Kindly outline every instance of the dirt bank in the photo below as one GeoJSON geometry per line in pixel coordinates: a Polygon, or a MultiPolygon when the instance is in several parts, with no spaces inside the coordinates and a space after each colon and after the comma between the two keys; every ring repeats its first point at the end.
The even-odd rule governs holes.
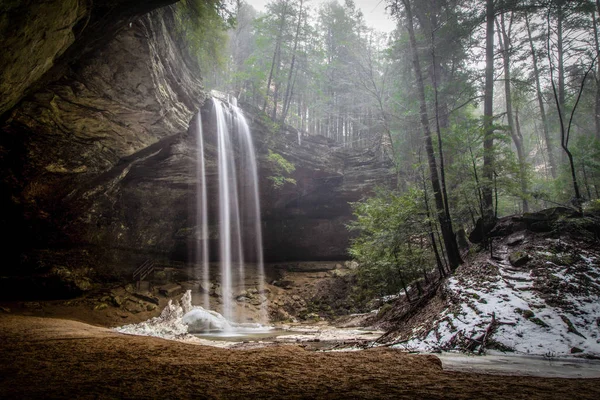
{"type": "Polygon", "coordinates": [[[243,351],[219,349],[151,338],[122,335],[109,330],[73,321],[9,315],[1,315],[0,320],[0,352],[3,358],[0,368],[0,398],[277,398],[466,398],[589,399],[600,399],[600,380],[557,379],[493,376],[442,371],[438,357],[409,355],[396,350],[376,350],[346,353],[309,353],[294,345],[243,351]]]}

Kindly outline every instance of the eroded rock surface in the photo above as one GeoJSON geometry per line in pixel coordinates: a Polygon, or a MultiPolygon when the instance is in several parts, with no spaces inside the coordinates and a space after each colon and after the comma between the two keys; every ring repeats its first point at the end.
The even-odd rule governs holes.
{"type": "Polygon", "coordinates": [[[2,223],[13,231],[7,247],[13,249],[16,256],[11,264],[20,264],[19,254],[29,247],[56,245],[103,244],[83,234],[79,228],[82,221],[99,227],[104,220],[90,218],[95,209],[85,210],[80,206],[93,206],[105,200],[111,209],[117,200],[109,192],[127,175],[132,163],[139,162],[139,153],[146,157],[154,155],[153,145],[186,131],[190,121],[205,99],[197,63],[188,53],[174,29],[173,8],[163,8],[132,22],[110,42],[90,56],[73,65],[69,73],[21,102],[2,127],[0,150],[2,197],[2,223]],[[94,187],[93,183],[105,174],[114,174],[106,187],[94,187]],[[95,203],[81,203],[82,199],[95,198],[95,203]]]}
{"type": "Polygon", "coordinates": [[[296,169],[293,174],[296,184],[287,184],[281,189],[275,189],[267,177],[272,174],[267,163],[261,165],[263,213],[265,245],[265,253],[270,260],[340,260],[347,259],[350,234],[345,225],[352,219],[351,203],[370,195],[377,186],[393,187],[396,178],[391,163],[386,160],[380,160],[374,152],[343,148],[338,144],[323,137],[303,137],[300,145],[294,132],[286,132],[281,136],[277,137],[272,146],[274,151],[280,154],[295,165],[296,169]]]}
{"type": "Polygon", "coordinates": [[[0,46],[3,50],[0,57],[0,116],[12,108],[25,96],[62,77],[66,69],[83,57],[101,48],[125,26],[135,19],[158,7],[174,3],[176,0],[151,0],[142,2],[133,0],[87,1],[83,0],[50,0],[46,1],[28,0],[7,0],[0,3],[0,46]]]}

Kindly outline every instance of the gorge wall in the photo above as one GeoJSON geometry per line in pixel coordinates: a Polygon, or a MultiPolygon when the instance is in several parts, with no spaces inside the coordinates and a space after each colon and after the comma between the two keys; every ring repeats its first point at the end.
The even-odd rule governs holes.
{"type": "MultiPolygon", "coordinates": [[[[1,20],[0,29],[14,34],[6,37],[7,50],[1,73],[4,78],[1,88],[3,96],[0,145],[2,224],[10,236],[5,244],[10,258],[2,269],[2,275],[35,273],[59,264],[75,269],[85,263],[127,273],[146,257],[185,261],[195,240],[195,136],[187,130],[194,115],[202,108],[205,123],[209,175],[216,175],[215,150],[210,141],[210,114],[212,107],[202,86],[199,67],[175,32],[173,8],[165,7],[144,15],[150,9],[171,1],[146,1],[143,6],[131,1],[114,1],[112,20],[86,2],[54,1],[61,4],[52,22],[65,28],[55,37],[48,34],[58,29],[43,18],[44,10],[32,2],[20,2],[13,10],[34,9],[24,23],[21,34],[11,21],[1,20]],[[28,59],[27,52],[37,54],[28,59]]],[[[357,201],[378,185],[391,184],[395,178],[390,165],[371,154],[342,149],[323,138],[308,136],[299,145],[295,131],[275,132],[259,111],[247,111],[259,155],[265,255],[270,261],[346,259],[349,234],[344,225],[352,218],[349,202],[357,201]],[[266,157],[270,149],[295,164],[295,183],[276,190],[268,178],[276,173],[266,157]]],[[[217,191],[209,187],[209,194],[216,197],[217,191]]]]}

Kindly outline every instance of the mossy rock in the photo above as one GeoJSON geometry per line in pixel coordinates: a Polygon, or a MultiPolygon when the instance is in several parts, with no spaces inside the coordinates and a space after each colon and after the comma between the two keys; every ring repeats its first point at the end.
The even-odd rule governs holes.
{"type": "Polygon", "coordinates": [[[562,266],[571,266],[575,264],[576,262],[580,260],[580,256],[577,254],[571,253],[573,254],[554,254],[549,257],[549,261],[557,265],[562,266]]]}
{"type": "Polygon", "coordinates": [[[519,267],[525,266],[531,259],[531,257],[527,254],[521,251],[518,251],[511,253],[509,257],[509,261],[511,265],[518,268],[519,267]]]}
{"type": "Polygon", "coordinates": [[[531,319],[531,318],[535,317],[535,313],[533,311],[529,310],[524,310],[516,307],[515,312],[527,319],[531,319]]]}
{"type": "Polygon", "coordinates": [[[110,298],[112,299],[110,299],[113,306],[118,308],[119,306],[120,308],[123,303],[123,299],[119,296],[115,295],[110,298]]]}
{"type": "Polygon", "coordinates": [[[393,307],[391,304],[387,303],[386,303],[380,309],[377,315],[378,318],[382,318],[387,314],[393,309],[393,307]]]}
{"type": "Polygon", "coordinates": [[[546,328],[550,326],[544,322],[544,321],[539,318],[535,317],[531,318],[529,318],[529,320],[537,325],[546,328]]]}

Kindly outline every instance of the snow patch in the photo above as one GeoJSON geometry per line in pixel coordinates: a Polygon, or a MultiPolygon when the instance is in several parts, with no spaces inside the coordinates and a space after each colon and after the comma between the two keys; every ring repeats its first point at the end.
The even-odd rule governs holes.
{"type": "Polygon", "coordinates": [[[193,306],[191,303],[191,291],[188,289],[179,302],[174,302],[170,300],[159,316],[138,324],[131,324],[116,328],[115,330],[122,333],[146,336],[151,336],[174,340],[199,341],[190,333],[213,332],[215,331],[233,333],[238,332],[248,332],[252,330],[260,330],[271,329],[258,324],[237,324],[227,320],[220,314],[214,311],[205,309],[199,306],[193,306]]]}
{"type": "Polygon", "coordinates": [[[535,255],[542,261],[532,269],[517,270],[505,260],[488,264],[498,268],[498,276],[491,273],[484,279],[477,275],[458,274],[447,281],[445,289],[451,301],[450,307],[442,312],[433,323],[415,327],[412,338],[393,346],[412,351],[427,352],[445,350],[465,350],[470,343],[471,350],[476,349],[495,315],[497,325],[488,341],[495,348],[522,354],[539,355],[550,357],[569,355],[576,351],[600,356],[600,286],[595,282],[600,275],[600,269],[597,256],[580,251],[577,261],[561,265],[556,264],[560,259],[573,258],[572,254],[555,254],[538,250],[535,255]],[[552,261],[542,262],[551,257],[552,261]]]}

